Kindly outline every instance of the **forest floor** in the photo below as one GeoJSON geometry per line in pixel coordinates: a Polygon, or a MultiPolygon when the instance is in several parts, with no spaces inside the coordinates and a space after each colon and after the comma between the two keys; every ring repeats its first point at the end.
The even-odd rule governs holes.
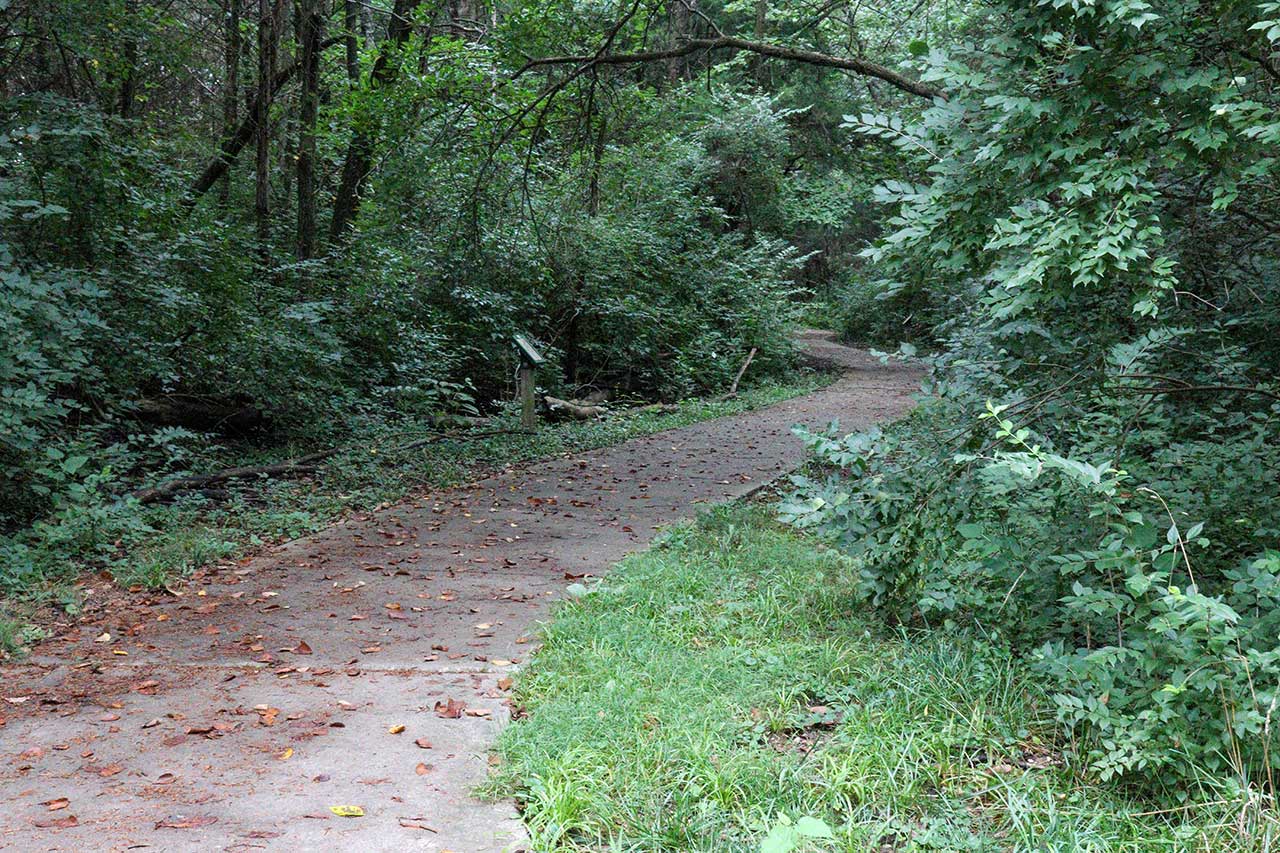
{"type": "Polygon", "coordinates": [[[1,791],[7,806],[0,820],[0,849],[341,850],[495,851],[519,846],[524,832],[511,802],[481,802],[472,793],[487,778],[492,742],[509,716],[511,675],[533,653],[537,623],[558,598],[582,592],[584,582],[648,542],[662,526],[694,514],[698,506],[741,496],[799,464],[804,448],[788,433],[792,424],[862,426],[907,412],[919,375],[811,333],[802,341],[811,354],[845,369],[844,377],[822,390],[774,406],[639,438],[617,446],[509,469],[469,485],[422,495],[244,560],[196,572],[177,597],[136,596],[37,646],[23,663],[5,665],[1,791]]]}

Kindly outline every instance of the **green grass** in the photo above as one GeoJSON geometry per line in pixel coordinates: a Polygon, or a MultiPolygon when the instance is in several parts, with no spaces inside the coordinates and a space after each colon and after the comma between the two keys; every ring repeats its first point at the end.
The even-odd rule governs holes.
{"type": "MultiPolygon", "coordinates": [[[[317,475],[304,479],[264,479],[226,484],[230,499],[213,501],[192,494],[176,502],[139,507],[105,501],[68,510],[62,517],[7,538],[0,537],[0,620],[0,658],[19,652],[33,634],[27,629],[43,608],[55,607],[75,613],[81,603],[78,582],[85,572],[106,570],[123,586],[154,589],[166,587],[210,561],[234,557],[263,543],[292,539],[322,528],[345,515],[399,500],[413,493],[463,483],[504,465],[616,444],[636,437],[765,406],[826,386],[835,377],[805,369],[782,381],[756,384],[729,400],[690,399],[668,412],[620,409],[601,421],[540,424],[535,432],[437,441],[411,450],[395,450],[434,433],[424,424],[371,420],[357,429],[358,437],[340,454],[327,461],[317,475]]],[[[202,450],[187,462],[184,473],[201,473],[228,467],[275,462],[317,450],[318,445],[251,447],[240,445],[202,450]]],[[[517,429],[515,413],[495,417],[483,430],[517,429]]],[[[155,475],[146,485],[166,478],[155,475]]]]}
{"type": "Polygon", "coordinates": [[[1157,808],[1078,778],[1058,741],[1046,700],[1004,649],[945,633],[897,636],[858,614],[845,593],[851,586],[851,561],[775,527],[760,509],[720,509],[694,525],[675,528],[663,545],[626,560],[592,592],[561,607],[544,630],[544,645],[517,681],[514,694],[528,716],[506,729],[498,746],[501,762],[485,792],[518,799],[537,850],[700,851],[756,850],[779,819],[817,818],[831,827],[834,837],[796,850],[1097,851],[1274,850],[1275,820],[1246,810],[1243,835],[1233,827],[1242,810],[1231,804],[1152,814],[1157,808]]]}

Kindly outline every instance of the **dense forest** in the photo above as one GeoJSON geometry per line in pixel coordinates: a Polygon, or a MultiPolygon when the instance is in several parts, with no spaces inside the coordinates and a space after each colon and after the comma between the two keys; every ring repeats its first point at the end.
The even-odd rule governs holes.
{"type": "MultiPolygon", "coordinates": [[[[789,363],[785,322],[804,294],[830,289],[874,227],[872,178],[897,162],[886,144],[852,142],[839,128],[851,104],[896,104],[927,90],[886,67],[808,51],[798,64],[729,46],[726,27],[763,39],[797,29],[814,49],[835,50],[852,36],[837,10],[542,6],[495,7],[432,3],[85,2],[7,3],[4,9],[4,372],[1,523],[11,532],[56,514],[64,530],[41,538],[82,539],[114,519],[73,517],[170,472],[189,471],[209,436],[276,441],[354,434],[377,422],[487,409],[511,393],[515,331],[534,336],[553,361],[540,379],[561,397],[601,388],[662,400],[726,387],[749,349],[758,348],[752,374],[774,374],[789,363]],[[868,69],[873,76],[848,76],[840,66],[868,69]]],[[[866,33],[889,51],[939,25],[921,9],[866,33]]],[[[6,583],[67,556],[20,539],[7,548],[6,583]]]]}
{"type": "Polygon", "coordinates": [[[970,631],[1025,665],[1045,688],[1084,774],[1178,803],[1197,798],[1271,804],[1280,755],[1274,720],[1280,685],[1280,4],[1271,0],[884,0],[880,2],[659,0],[596,3],[448,0],[0,0],[0,584],[11,603],[58,596],[56,580],[114,565],[156,534],[159,512],[197,514],[221,496],[195,493],[144,514],[137,489],[248,458],[280,460],[385,433],[512,416],[517,332],[546,348],[542,390],[570,400],[601,391],[641,403],[723,393],[753,350],[750,379],[791,376],[795,324],[827,325],[849,340],[930,368],[922,403],[908,418],[868,433],[802,432],[818,459],[781,507],[783,518],[836,544],[858,567],[848,600],[901,630],[970,631]]]}

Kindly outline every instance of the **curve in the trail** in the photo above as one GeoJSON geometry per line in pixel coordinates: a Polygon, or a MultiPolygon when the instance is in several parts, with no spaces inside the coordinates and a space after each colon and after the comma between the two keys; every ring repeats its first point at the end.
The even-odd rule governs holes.
{"type": "Polygon", "coordinates": [[[799,464],[804,450],[788,432],[792,424],[864,426],[908,411],[920,376],[906,367],[885,365],[820,333],[805,333],[801,342],[812,355],[843,367],[844,377],[823,390],[764,409],[672,430],[612,447],[509,469],[463,488],[426,495],[344,523],[240,564],[201,572],[182,597],[121,607],[39,648],[29,661],[5,667],[0,784],[0,850],[49,850],[497,851],[519,846],[521,827],[511,804],[477,802],[469,793],[486,776],[488,748],[505,718],[508,675],[531,654],[534,626],[565,587],[642,547],[660,526],[694,514],[697,505],[737,497],[799,464]],[[360,806],[363,817],[339,817],[330,806],[360,806]]]}

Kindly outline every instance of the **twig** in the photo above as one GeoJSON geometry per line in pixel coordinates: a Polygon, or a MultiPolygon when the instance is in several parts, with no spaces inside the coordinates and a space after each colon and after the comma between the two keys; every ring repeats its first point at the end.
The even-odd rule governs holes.
{"type": "Polygon", "coordinates": [[[740,382],[745,372],[759,350],[755,347],[752,347],[749,353],[737,372],[728,391],[718,399],[721,401],[726,400],[736,396],[740,382]]]}

